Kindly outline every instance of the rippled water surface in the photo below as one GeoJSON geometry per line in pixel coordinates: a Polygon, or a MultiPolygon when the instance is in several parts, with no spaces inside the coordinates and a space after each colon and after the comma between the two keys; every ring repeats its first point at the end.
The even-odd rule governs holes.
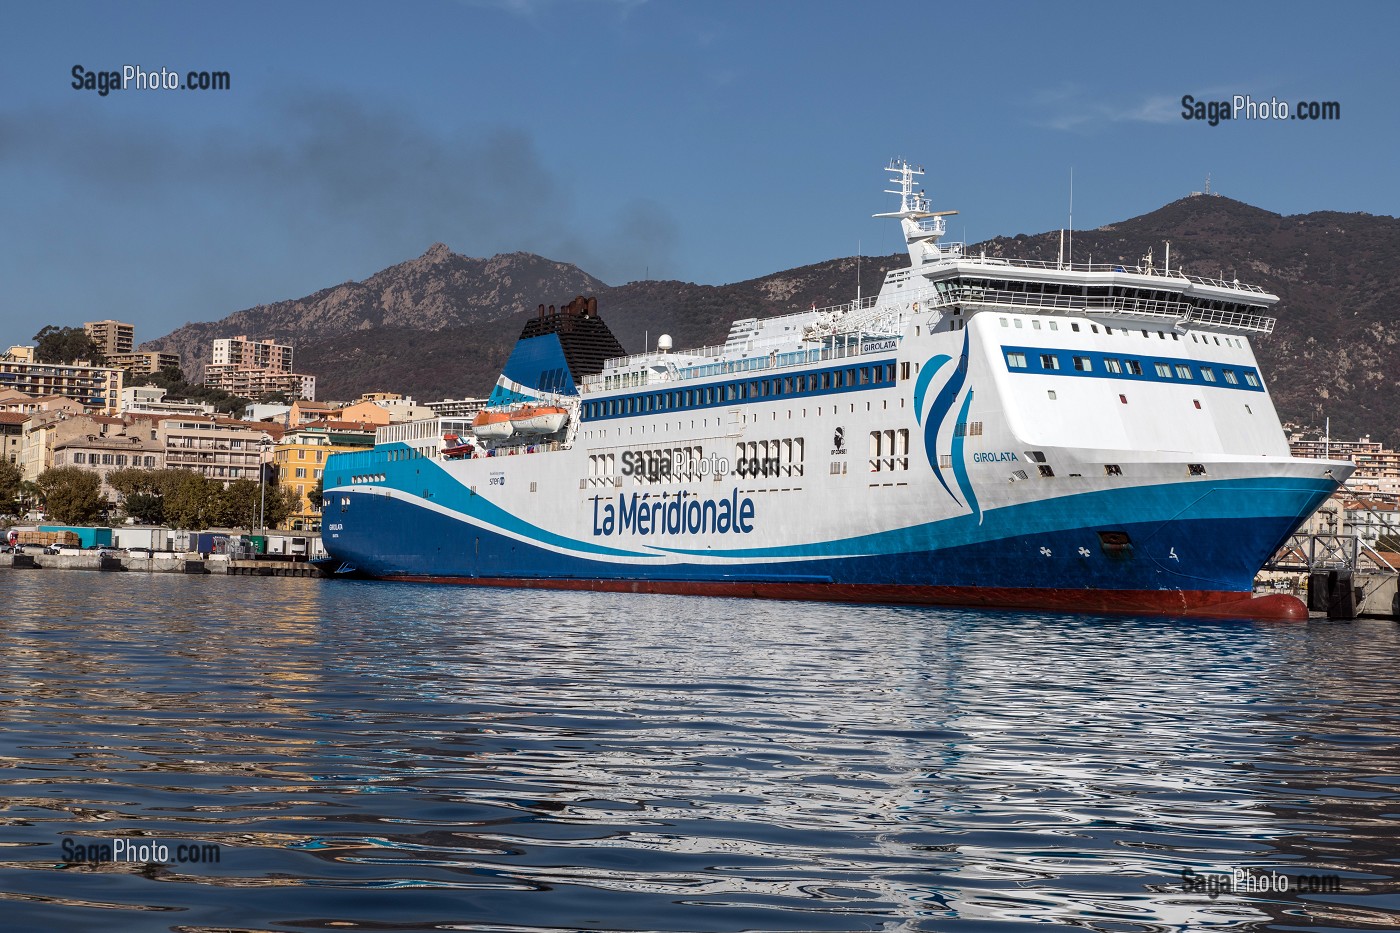
{"type": "Polygon", "coordinates": [[[315,581],[0,570],[0,930],[978,930],[1381,929],[1400,928],[1400,640],[1395,623],[1252,625],[315,581]],[[1235,869],[1320,877],[1325,893],[1182,890],[1185,869],[1216,880],[1235,869]],[[76,846],[166,846],[165,859],[108,861],[76,846]]]}

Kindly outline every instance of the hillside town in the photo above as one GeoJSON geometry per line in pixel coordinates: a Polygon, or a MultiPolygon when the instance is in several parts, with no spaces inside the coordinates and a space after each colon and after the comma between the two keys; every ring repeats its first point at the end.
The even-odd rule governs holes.
{"type": "MultiPolygon", "coordinates": [[[[108,320],[85,323],[81,334],[63,334],[64,339],[87,338],[87,356],[63,362],[46,361],[40,346],[11,346],[0,359],[0,505],[16,522],[49,520],[77,524],[149,522],[176,517],[150,507],[150,496],[161,492],[158,478],[174,470],[202,477],[207,489],[256,491],[258,508],[232,508],[219,524],[250,529],[260,527],[313,534],[320,531],[322,470],[329,454],[374,446],[377,432],[408,422],[422,423],[430,437],[437,417],[471,415],[485,403],[483,399],[449,399],[423,404],[395,392],[369,392],[348,401],[316,401],[316,376],[295,371],[293,345],[239,335],[214,341],[202,385],[178,396],[151,378],[164,373],[166,383],[183,381],[178,354],[134,351],[134,326],[108,320]],[[69,488],[75,484],[91,494],[83,495],[69,488]]],[[[48,328],[40,336],[58,335],[58,329],[48,328]]]]}

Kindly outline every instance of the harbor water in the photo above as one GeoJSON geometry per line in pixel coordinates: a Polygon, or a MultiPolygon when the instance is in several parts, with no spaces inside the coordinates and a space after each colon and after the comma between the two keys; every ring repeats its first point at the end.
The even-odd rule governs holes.
{"type": "Polygon", "coordinates": [[[1087,929],[1091,931],[1400,929],[1400,628],[1394,622],[1256,624],[532,591],[318,580],[0,570],[0,930],[465,930],[766,931],[1087,929]]]}

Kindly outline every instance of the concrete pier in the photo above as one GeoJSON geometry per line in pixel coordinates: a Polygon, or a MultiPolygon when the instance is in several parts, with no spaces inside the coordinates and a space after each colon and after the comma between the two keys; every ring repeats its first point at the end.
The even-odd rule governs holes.
{"type": "Polygon", "coordinates": [[[307,563],[267,559],[231,561],[226,555],[210,555],[207,559],[196,553],[158,553],[148,557],[133,556],[122,552],[107,552],[105,556],[100,552],[95,551],[79,554],[58,554],[27,553],[0,556],[0,570],[23,572],[50,570],[74,570],[100,572],[120,572],[218,574],[249,576],[318,577],[318,571],[307,563]]]}

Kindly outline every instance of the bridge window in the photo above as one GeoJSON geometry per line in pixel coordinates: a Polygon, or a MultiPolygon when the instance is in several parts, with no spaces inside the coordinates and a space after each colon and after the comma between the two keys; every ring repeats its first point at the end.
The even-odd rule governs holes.
{"type": "Polygon", "coordinates": [[[1009,368],[1019,368],[1023,369],[1027,368],[1027,361],[1024,353],[1013,352],[1007,354],[1007,360],[1009,368]]]}
{"type": "Polygon", "coordinates": [[[1158,362],[1154,366],[1157,376],[1164,378],[1171,378],[1171,372],[1170,368],[1167,364],[1158,362]]]}
{"type": "Polygon", "coordinates": [[[1184,364],[1177,364],[1175,367],[1175,371],[1178,378],[1189,380],[1192,379],[1192,374],[1189,366],[1184,364]]]}
{"type": "Polygon", "coordinates": [[[1202,367],[1200,371],[1203,381],[1211,383],[1216,382],[1216,376],[1213,369],[1206,367],[1202,367]]]}
{"type": "Polygon", "coordinates": [[[1107,372],[1114,374],[1120,374],[1122,370],[1121,362],[1115,358],[1106,358],[1103,362],[1107,372]]]}
{"type": "Polygon", "coordinates": [[[1233,370],[1227,369],[1222,371],[1226,383],[1233,385],[1238,385],[1238,380],[1233,370]]]}
{"type": "Polygon", "coordinates": [[[1256,375],[1251,372],[1245,372],[1244,375],[1245,382],[1252,387],[1258,387],[1260,383],[1256,375]]]}
{"type": "Polygon", "coordinates": [[[1040,362],[1041,368],[1045,370],[1058,370],[1060,367],[1058,357],[1052,354],[1040,354],[1040,362]]]}
{"type": "Polygon", "coordinates": [[[1131,375],[1141,376],[1143,372],[1140,362],[1134,359],[1125,360],[1127,372],[1131,375]]]}
{"type": "Polygon", "coordinates": [[[1092,371],[1092,362],[1089,357],[1079,356],[1073,356],[1073,366],[1076,371],[1087,372],[1092,371]]]}

